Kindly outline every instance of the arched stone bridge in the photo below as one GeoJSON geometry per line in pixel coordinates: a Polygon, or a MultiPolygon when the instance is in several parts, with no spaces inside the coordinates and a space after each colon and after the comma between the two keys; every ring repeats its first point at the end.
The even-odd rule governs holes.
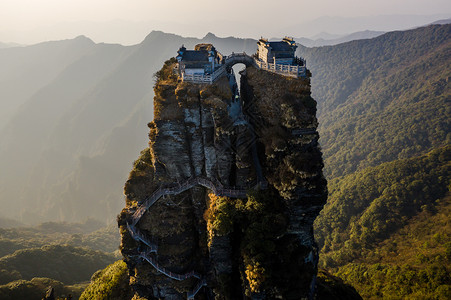
{"type": "Polygon", "coordinates": [[[267,63],[256,59],[252,56],[248,56],[244,51],[243,53],[232,53],[231,55],[224,57],[224,63],[211,74],[185,74],[182,71],[182,81],[197,83],[204,83],[211,84],[223,76],[227,73],[230,73],[232,66],[238,63],[242,63],[246,65],[246,67],[253,66],[259,69],[261,69],[286,76],[297,78],[301,77],[308,78],[306,66],[267,63]]]}
{"type": "Polygon", "coordinates": [[[242,63],[243,64],[247,66],[245,67],[255,66],[253,67],[257,66],[253,57],[248,55],[244,52],[242,53],[233,53],[225,58],[225,60],[224,67],[225,65],[227,71],[230,71],[230,68],[234,65],[238,63],[242,63]]]}

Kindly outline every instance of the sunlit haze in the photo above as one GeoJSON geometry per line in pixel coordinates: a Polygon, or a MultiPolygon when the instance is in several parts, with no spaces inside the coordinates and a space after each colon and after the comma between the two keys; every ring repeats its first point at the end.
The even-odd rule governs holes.
{"type": "Polygon", "coordinates": [[[85,35],[99,42],[116,42],[126,44],[139,43],[151,30],[160,30],[188,36],[200,37],[209,32],[222,36],[257,37],[261,35],[270,35],[274,36],[285,34],[308,37],[324,31],[333,34],[342,34],[360,30],[388,30],[408,28],[451,16],[451,2],[447,0],[382,0],[378,1],[344,0],[340,1],[332,0],[313,1],[293,0],[270,1],[266,0],[254,1],[245,1],[231,0],[222,2],[202,0],[183,1],[179,0],[166,1],[162,0],[98,0],[94,1],[82,0],[0,0],[0,41],[29,44],[47,40],[69,38],[79,35],[85,35]],[[386,18],[386,22],[381,22],[383,16],[398,15],[398,17],[386,18]],[[344,20],[336,17],[349,18],[344,20]]]}

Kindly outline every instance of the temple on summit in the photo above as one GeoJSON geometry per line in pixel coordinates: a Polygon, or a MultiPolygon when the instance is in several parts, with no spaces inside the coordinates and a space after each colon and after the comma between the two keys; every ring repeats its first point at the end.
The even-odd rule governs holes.
{"type": "Polygon", "coordinates": [[[215,70],[221,66],[223,62],[223,58],[222,54],[218,52],[212,44],[197,44],[194,50],[187,50],[183,45],[178,51],[177,59],[180,72],[181,72],[187,75],[201,74],[202,75],[208,75],[212,74],[215,70]]]}
{"type": "Polygon", "coordinates": [[[295,56],[297,45],[293,38],[286,37],[279,41],[272,41],[262,38],[257,42],[257,53],[253,55],[248,55],[245,53],[233,53],[228,56],[224,56],[216,50],[212,44],[199,44],[195,46],[194,50],[187,50],[183,45],[177,52],[177,59],[178,63],[175,71],[182,81],[186,81],[196,83],[212,83],[217,79],[227,73],[234,64],[240,63],[260,69],[286,76],[298,78],[307,76],[305,60],[295,56]]]}
{"type": "Polygon", "coordinates": [[[264,38],[261,38],[257,43],[258,46],[257,51],[257,55],[258,59],[265,63],[269,63],[290,65],[294,63],[295,57],[295,52],[297,48],[296,42],[291,38],[286,37],[281,41],[271,42],[264,38]]]}

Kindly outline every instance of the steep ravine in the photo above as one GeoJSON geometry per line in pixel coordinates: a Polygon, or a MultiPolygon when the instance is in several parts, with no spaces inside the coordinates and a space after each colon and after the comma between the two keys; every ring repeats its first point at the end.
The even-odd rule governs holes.
{"type": "Polygon", "coordinates": [[[326,182],[322,174],[323,165],[318,143],[316,103],[310,96],[310,82],[308,78],[291,78],[248,67],[241,78],[241,99],[232,73],[209,86],[179,82],[172,73],[173,61],[168,61],[157,75],[154,103],[154,121],[150,123],[149,146],[137,160],[125,186],[126,204],[118,219],[122,236],[121,250],[129,270],[131,284],[135,291],[135,299],[184,299],[192,297],[196,299],[298,299],[314,297],[317,266],[317,250],[313,235],[313,222],[327,199],[326,182]]]}

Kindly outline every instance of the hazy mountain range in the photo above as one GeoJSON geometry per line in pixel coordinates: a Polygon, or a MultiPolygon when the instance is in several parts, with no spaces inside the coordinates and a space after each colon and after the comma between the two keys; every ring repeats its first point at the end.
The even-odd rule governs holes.
{"type": "Polygon", "coordinates": [[[15,43],[6,43],[0,42],[0,49],[2,48],[17,47],[22,46],[22,45],[15,43]]]}
{"type": "Polygon", "coordinates": [[[318,47],[323,46],[334,45],[351,41],[355,40],[368,39],[376,37],[381,35],[385,33],[384,31],[374,31],[364,30],[366,31],[355,32],[350,34],[339,36],[341,35],[332,35],[325,33],[318,34],[318,35],[314,37],[318,37],[310,39],[308,38],[295,38],[296,42],[305,46],[310,47],[318,47]]]}
{"type": "Polygon", "coordinates": [[[141,44],[129,47],[111,44],[96,44],[84,36],[69,40],[43,43],[26,47],[0,49],[0,63],[3,67],[0,71],[1,122],[0,127],[0,197],[3,208],[1,214],[7,217],[19,218],[25,222],[48,220],[78,220],[84,217],[93,216],[104,221],[112,221],[122,205],[122,187],[133,161],[140,150],[146,147],[147,123],[152,120],[153,75],[167,58],[174,54],[182,44],[191,47],[200,42],[213,42],[225,55],[234,51],[253,52],[256,41],[232,38],[220,39],[211,34],[202,39],[187,38],[155,31],[148,35],[141,44]]]}
{"type": "Polygon", "coordinates": [[[157,30],[192,37],[202,37],[209,31],[221,37],[233,36],[242,38],[249,37],[258,37],[263,34],[269,37],[286,35],[314,39],[318,35],[326,31],[329,35],[342,36],[357,32],[368,30],[373,31],[383,31],[404,30],[426,25],[438,20],[449,19],[450,15],[446,13],[431,15],[380,15],[353,17],[324,16],[316,19],[311,19],[304,17],[305,11],[292,11],[294,18],[286,20],[286,24],[293,24],[275,26],[270,22],[253,23],[246,19],[232,22],[227,16],[216,15],[214,21],[207,21],[209,27],[206,27],[206,18],[199,19],[194,18],[187,24],[174,19],[167,21],[159,21],[155,20],[136,22],[125,20],[113,20],[105,22],[81,21],[73,22],[69,21],[50,26],[38,27],[26,30],[15,30],[4,27],[0,29],[0,42],[14,42],[22,44],[31,44],[51,40],[59,40],[74,36],[85,35],[97,42],[119,43],[125,45],[139,44],[150,31],[157,30]]]}
{"type": "Polygon", "coordinates": [[[451,16],[444,14],[442,15],[379,15],[373,16],[351,17],[324,16],[311,21],[300,22],[298,25],[291,26],[283,29],[286,33],[293,34],[297,32],[302,33],[302,36],[308,37],[313,36],[321,32],[325,32],[344,35],[349,33],[368,30],[377,31],[384,31],[403,30],[425,25],[440,19],[446,19],[451,16]]]}
{"type": "MultiPolygon", "coordinates": [[[[94,217],[110,223],[123,205],[122,188],[133,161],[142,149],[146,147],[147,123],[152,119],[153,75],[169,57],[174,56],[181,45],[191,48],[197,43],[210,42],[222,53],[240,52],[255,53],[256,41],[251,39],[220,38],[208,33],[203,39],[187,38],[154,30],[138,45],[97,44],[83,36],[70,40],[42,43],[31,46],[0,49],[0,164],[0,202],[2,206],[1,216],[18,219],[25,223],[49,220],[77,221],[87,217],[94,217]]],[[[389,33],[372,40],[358,41],[324,48],[299,48],[300,53],[307,58],[308,64],[313,73],[312,89],[319,108],[320,124],[329,122],[325,117],[340,104],[349,102],[354,92],[373,76],[380,53],[350,52],[349,47],[353,49],[371,49],[373,40],[379,42],[379,50],[384,54],[384,39],[395,33],[389,33]],[[369,63],[365,71],[354,69],[349,63],[353,55],[358,55],[369,63]],[[350,72],[336,78],[330,76],[341,72],[350,72]],[[332,67],[338,73],[329,73],[332,67]]],[[[387,57],[389,63],[396,63],[397,57],[387,57]]],[[[334,113],[332,118],[343,118],[344,114],[334,113]]],[[[366,31],[367,36],[380,34],[366,31]]]]}

